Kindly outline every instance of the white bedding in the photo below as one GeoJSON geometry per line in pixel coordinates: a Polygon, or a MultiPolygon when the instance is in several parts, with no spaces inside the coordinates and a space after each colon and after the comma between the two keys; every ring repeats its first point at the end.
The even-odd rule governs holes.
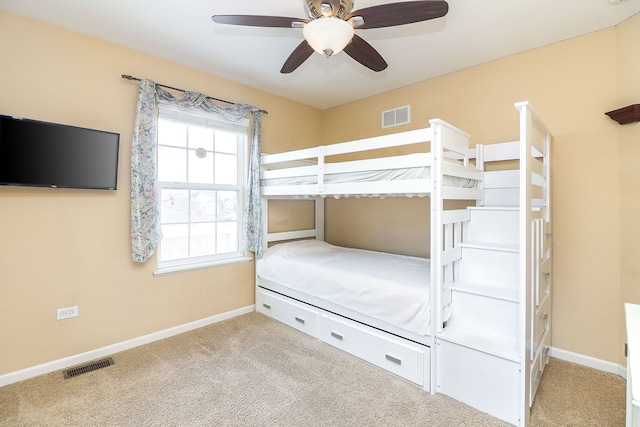
{"type": "Polygon", "coordinates": [[[340,247],[316,240],[304,240],[279,244],[268,249],[257,263],[257,274],[262,278],[367,315],[411,332],[424,336],[429,334],[430,316],[430,259],[420,258],[340,247]]]}
{"type": "MultiPolygon", "coordinates": [[[[425,166],[419,167],[413,167],[393,169],[370,170],[355,172],[329,173],[324,175],[324,179],[325,183],[367,182],[400,180],[421,179],[429,179],[431,167],[425,166]]],[[[316,184],[318,180],[317,175],[306,175],[286,178],[261,179],[261,186],[305,185],[316,184]]],[[[476,180],[445,175],[443,179],[444,185],[449,186],[468,188],[474,188],[477,184],[476,180]]],[[[404,157],[418,156],[421,154],[405,155],[404,157]]]]}

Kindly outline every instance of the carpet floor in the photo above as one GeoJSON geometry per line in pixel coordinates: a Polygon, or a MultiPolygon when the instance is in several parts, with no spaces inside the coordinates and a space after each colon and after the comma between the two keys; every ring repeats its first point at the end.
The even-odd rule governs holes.
{"type": "MultiPolygon", "coordinates": [[[[54,372],[0,388],[0,426],[358,426],[503,426],[507,424],[444,395],[433,395],[408,382],[282,324],[260,315],[252,313],[112,355],[114,365],[65,380],[61,372],[54,372]]],[[[530,426],[624,426],[626,381],[620,377],[553,358],[544,373],[532,410],[530,426]]]]}

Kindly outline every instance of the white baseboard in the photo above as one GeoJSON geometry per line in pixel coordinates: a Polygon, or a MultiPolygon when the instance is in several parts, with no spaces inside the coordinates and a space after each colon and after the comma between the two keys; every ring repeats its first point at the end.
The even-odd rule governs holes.
{"type": "Polygon", "coordinates": [[[584,355],[553,347],[552,346],[550,354],[553,357],[592,368],[606,372],[612,373],[620,376],[626,379],[626,367],[614,363],[584,355]]]}
{"type": "Polygon", "coordinates": [[[21,370],[0,375],[0,387],[37,376],[64,369],[110,355],[139,346],[212,324],[255,311],[255,305],[252,305],[224,313],[195,321],[146,335],[86,352],[61,359],[56,360],[21,370]]]}

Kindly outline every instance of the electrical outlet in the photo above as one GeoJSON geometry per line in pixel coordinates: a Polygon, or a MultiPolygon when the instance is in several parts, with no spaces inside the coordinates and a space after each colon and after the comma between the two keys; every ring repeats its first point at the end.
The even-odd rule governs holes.
{"type": "Polygon", "coordinates": [[[78,316],[78,306],[72,306],[74,307],[69,307],[65,308],[57,309],[57,320],[61,320],[78,316]]]}

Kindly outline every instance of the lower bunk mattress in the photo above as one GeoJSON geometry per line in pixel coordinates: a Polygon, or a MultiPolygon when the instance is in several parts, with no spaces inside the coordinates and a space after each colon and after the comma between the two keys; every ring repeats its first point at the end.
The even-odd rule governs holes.
{"type": "Polygon", "coordinates": [[[426,336],[430,334],[431,305],[430,300],[430,259],[384,253],[336,246],[317,240],[302,240],[293,242],[282,243],[269,248],[258,261],[256,267],[258,277],[277,284],[286,289],[290,289],[384,322],[417,335],[426,336]]]}

